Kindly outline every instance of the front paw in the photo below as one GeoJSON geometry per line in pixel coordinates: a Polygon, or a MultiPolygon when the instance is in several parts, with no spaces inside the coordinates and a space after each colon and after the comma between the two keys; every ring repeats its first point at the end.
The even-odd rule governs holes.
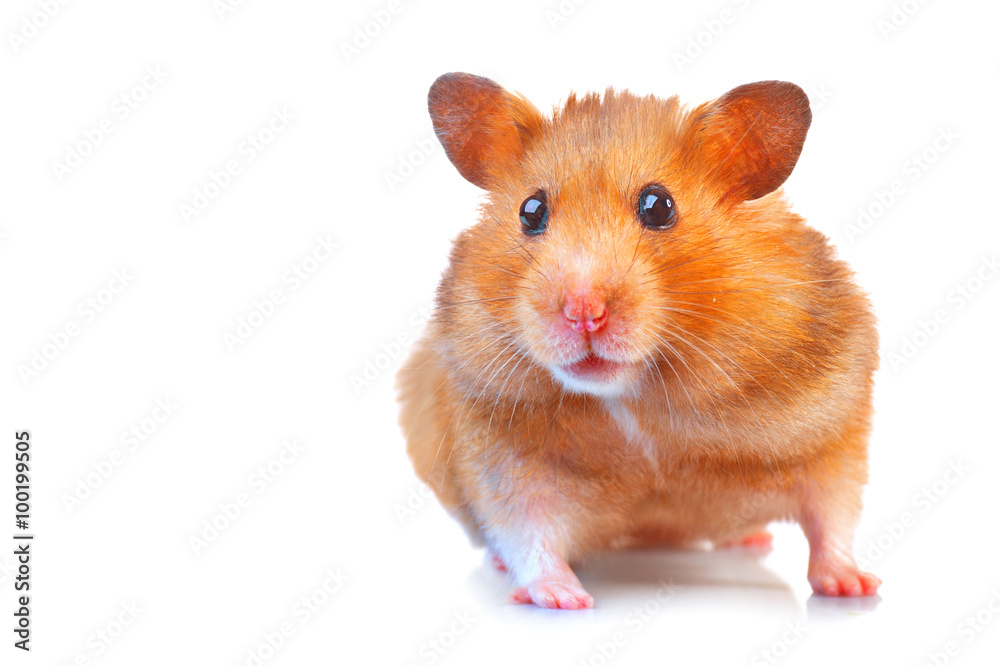
{"type": "Polygon", "coordinates": [[[860,571],[855,566],[842,565],[838,566],[827,566],[811,567],[808,576],[809,581],[815,593],[820,595],[834,597],[848,597],[871,596],[876,594],[881,582],[879,578],[872,574],[860,571]]]}
{"type": "Polygon", "coordinates": [[[526,586],[515,589],[510,598],[510,603],[523,604],[532,603],[543,608],[574,610],[593,608],[593,599],[579,584],[550,581],[536,581],[526,586]]]}

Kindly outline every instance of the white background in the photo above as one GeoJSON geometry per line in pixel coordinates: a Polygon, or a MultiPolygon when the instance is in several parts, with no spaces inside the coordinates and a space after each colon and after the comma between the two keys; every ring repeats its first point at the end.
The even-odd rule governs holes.
{"type": "Polygon", "coordinates": [[[253,664],[249,650],[269,664],[713,664],[768,663],[764,649],[789,664],[896,664],[993,664],[1000,647],[997,394],[1000,279],[982,262],[1000,253],[997,210],[997,3],[899,1],[898,29],[884,34],[894,6],[889,0],[835,2],[573,3],[551,3],[406,0],[367,43],[357,36],[389,3],[246,2],[221,16],[213,2],[68,2],[47,19],[33,0],[4,2],[0,54],[0,432],[3,438],[0,598],[2,664],[253,664]],[[458,176],[432,137],[425,93],[435,77],[451,70],[487,75],[547,110],[570,92],[618,87],[701,103],[739,84],[764,79],[793,80],[810,93],[815,114],[802,156],[785,189],[796,210],[831,237],[871,295],[879,317],[883,360],[877,386],[870,480],[855,550],[885,582],[878,601],[810,598],[805,540],[795,526],[777,526],[774,553],[760,561],[740,552],[618,554],[593,558],[579,572],[598,605],[592,612],[559,612],[503,605],[509,584],[487,566],[412,474],[396,419],[392,375],[403,359],[393,341],[418,335],[452,238],[473,220],[481,192],[458,176]],[[32,653],[23,654],[13,644],[13,433],[24,428],[33,436],[32,653]],[[232,351],[224,338],[277,288],[285,299],[232,351]],[[180,211],[233,159],[241,170],[188,222],[180,211]],[[61,179],[54,164],[75,150],[89,153],[61,179]],[[860,207],[880,212],[866,230],[851,234],[860,207]],[[279,133],[265,132],[276,108],[295,116],[279,133]],[[275,652],[266,642],[286,621],[293,631],[275,652]],[[294,438],[302,452],[280,464],[281,442],[294,438]],[[282,277],[298,266],[315,269],[299,285],[282,277]],[[939,309],[947,319],[929,335],[918,334],[939,309]],[[242,493],[249,499],[232,520],[222,514],[242,493]],[[322,589],[330,572],[347,580],[330,595],[322,589]],[[248,135],[271,140],[249,160],[248,135]],[[339,245],[332,257],[316,249],[318,237],[339,245]],[[909,341],[920,345],[904,363],[895,358],[909,341]],[[299,599],[313,595],[321,602],[306,614],[299,599]],[[364,47],[348,58],[342,46],[356,40],[364,47]],[[156,400],[177,405],[165,421],[156,400]],[[105,118],[112,129],[87,146],[105,118]],[[962,623],[980,612],[981,631],[962,623]],[[265,484],[256,469],[278,470],[265,484]],[[141,608],[133,622],[122,604],[141,608]],[[656,593],[671,576],[676,590],[656,593]],[[92,315],[86,299],[105,301],[92,315]]]}

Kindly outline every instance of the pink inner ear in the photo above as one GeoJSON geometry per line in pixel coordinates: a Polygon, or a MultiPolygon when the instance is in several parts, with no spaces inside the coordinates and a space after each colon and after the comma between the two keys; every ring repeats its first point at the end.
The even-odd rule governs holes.
{"type": "Polygon", "coordinates": [[[534,126],[542,122],[540,115],[529,103],[508,93],[491,79],[463,73],[451,73],[440,76],[431,87],[428,97],[428,106],[436,133],[451,161],[463,177],[481,188],[489,189],[492,180],[514,166],[521,157],[528,138],[534,126]]]}
{"type": "Polygon", "coordinates": [[[777,81],[766,81],[739,86],[725,94],[697,119],[701,124],[706,164],[714,168],[713,175],[727,187],[727,196],[740,201],[757,199],[779,188],[791,173],[799,157],[811,119],[808,97],[796,84],[777,81]]]}

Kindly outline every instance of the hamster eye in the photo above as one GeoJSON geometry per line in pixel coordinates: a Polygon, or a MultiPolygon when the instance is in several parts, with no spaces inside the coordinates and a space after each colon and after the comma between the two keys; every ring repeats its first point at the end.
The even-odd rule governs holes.
{"type": "Polygon", "coordinates": [[[666,229],[672,227],[677,221],[676,206],[670,194],[663,188],[653,184],[642,191],[638,203],[638,217],[644,226],[655,229],[666,229]]]}
{"type": "Polygon", "coordinates": [[[521,205],[519,213],[524,232],[529,235],[536,235],[544,232],[548,219],[548,213],[546,199],[544,192],[538,192],[527,198],[521,205]]]}

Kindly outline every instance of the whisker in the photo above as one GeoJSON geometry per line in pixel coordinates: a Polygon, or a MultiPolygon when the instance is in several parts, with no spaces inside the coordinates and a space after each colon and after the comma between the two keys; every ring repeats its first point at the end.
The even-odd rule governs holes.
{"type": "MultiPolygon", "coordinates": [[[[686,302],[679,302],[682,304],[712,309],[737,318],[746,326],[742,329],[736,324],[706,315],[693,310],[663,306],[652,306],[650,309],[674,312],[703,319],[732,328],[742,333],[748,328],[754,328],[761,331],[778,333],[778,331],[761,326],[751,324],[741,317],[722,309],[704,304],[694,304],[686,302]]],[[[786,344],[782,343],[774,336],[770,341],[790,353],[798,357],[810,366],[815,365],[810,359],[786,344]]],[[[774,367],[791,382],[791,378],[768,358],[762,354],[754,347],[748,345],[747,348],[755,352],[774,367]]]]}
{"type": "MultiPolygon", "coordinates": [[[[723,417],[723,411],[714,396],[714,392],[709,389],[701,378],[691,367],[684,358],[669,341],[661,335],[656,335],[658,341],[670,349],[692,377],[701,385],[704,393],[712,403],[716,411],[715,421],[721,424],[725,430],[729,446],[735,457],[738,461],[739,448],[736,443],[728,424],[723,417]]],[[[657,348],[658,351],[678,378],[678,382],[688,395],[690,403],[696,414],[698,413],[696,404],[687,389],[685,384],[662,351],[657,348]]],[[[668,332],[664,328],[662,332],[668,332]]]]}

